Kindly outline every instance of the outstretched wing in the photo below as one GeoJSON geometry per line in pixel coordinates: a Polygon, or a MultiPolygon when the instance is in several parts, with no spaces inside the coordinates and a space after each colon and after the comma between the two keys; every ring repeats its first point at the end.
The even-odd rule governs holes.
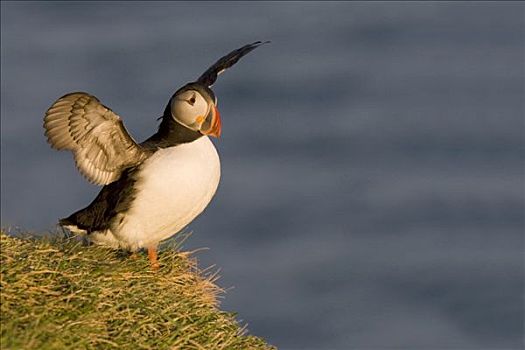
{"type": "Polygon", "coordinates": [[[73,152],[77,168],[90,182],[99,185],[109,184],[119,178],[122,171],[126,168],[137,164],[147,157],[144,150],[134,141],[125,128],[119,116],[99,102],[97,98],[86,93],[78,92],[65,95],[59,99],[47,110],[44,120],[45,135],[53,148],[60,150],[69,150],[73,152]]]}
{"type": "Polygon", "coordinates": [[[264,42],[258,41],[244,46],[231,52],[225,56],[221,58],[214,64],[209,68],[198,78],[197,82],[201,83],[206,86],[210,87],[214,84],[219,74],[239,61],[239,59],[247,54],[259,46],[270,42],[268,41],[264,42]]]}

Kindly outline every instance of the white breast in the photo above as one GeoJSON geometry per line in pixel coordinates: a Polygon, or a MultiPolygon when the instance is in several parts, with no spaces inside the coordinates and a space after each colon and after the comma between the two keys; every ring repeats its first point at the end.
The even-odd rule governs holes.
{"type": "Polygon", "coordinates": [[[133,250],[155,244],[173,235],[193,221],[207,206],[216,192],[220,177],[220,162],[215,147],[208,137],[204,136],[193,142],[159,150],[142,164],[136,183],[136,197],[124,219],[120,224],[116,224],[111,229],[113,236],[120,242],[120,246],[133,250]]]}

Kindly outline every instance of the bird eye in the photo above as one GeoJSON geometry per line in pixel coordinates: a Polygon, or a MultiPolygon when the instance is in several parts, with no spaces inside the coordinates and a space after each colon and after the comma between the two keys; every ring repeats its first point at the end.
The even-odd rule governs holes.
{"type": "Polygon", "coordinates": [[[195,96],[192,96],[188,101],[189,104],[193,106],[194,105],[196,101],[195,96]]]}

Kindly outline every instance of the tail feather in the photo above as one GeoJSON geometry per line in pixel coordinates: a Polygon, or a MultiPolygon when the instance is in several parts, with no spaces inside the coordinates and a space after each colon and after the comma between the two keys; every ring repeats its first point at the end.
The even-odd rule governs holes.
{"type": "Polygon", "coordinates": [[[71,232],[71,233],[85,235],[89,232],[88,231],[84,229],[82,229],[76,225],[75,224],[67,223],[63,220],[65,219],[61,219],[60,221],[59,219],[59,224],[62,228],[67,230],[71,232]]]}

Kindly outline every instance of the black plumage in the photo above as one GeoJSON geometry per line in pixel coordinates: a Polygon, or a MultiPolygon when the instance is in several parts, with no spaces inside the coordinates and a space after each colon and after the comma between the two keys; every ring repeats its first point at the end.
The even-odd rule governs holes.
{"type": "Polygon", "coordinates": [[[234,65],[241,58],[259,46],[270,42],[268,41],[264,42],[258,41],[257,42],[251,43],[231,52],[227,55],[221,58],[203,73],[197,80],[197,82],[203,85],[208,87],[212,86],[215,82],[219,74],[228,68],[234,65]]]}
{"type": "Polygon", "coordinates": [[[88,234],[95,231],[104,230],[110,228],[114,220],[122,216],[117,214],[124,214],[130,207],[135,197],[135,184],[138,171],[137,167],[125,169],[119,179],[103,187],[97,196],[87,207],[72,214],[69,217],[58,220],[61,226],[75,226],[82,230],[85,230],[88,234]]]}

